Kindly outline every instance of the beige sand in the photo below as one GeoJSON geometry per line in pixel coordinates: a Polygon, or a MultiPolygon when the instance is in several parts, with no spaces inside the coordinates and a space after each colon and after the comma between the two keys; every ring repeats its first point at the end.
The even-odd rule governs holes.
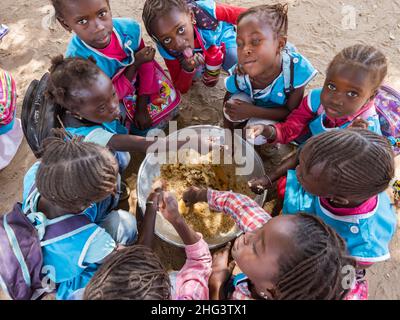
{"type": "MultiPolygon", "coordinates": [[[[346,46],[358,43],[375,45],[384,51],[390,61],[388,82],[400,90],[400,19],[400,1],[383,0],[378,2],[371,0],[336,1],[322,0],[289,0],[290,5],[289,22],[289,40],[296,45],[303,54],[308,57],[321,73],[312,83],[312,87],[321,85],[325,68],[333,55],[346,46]],[[352,5],[355,10],[356,26],[355,30],[345,30],[342,25],[351,27],[351,20],[346,19],[346,4],[352,5]]],[[[0,15],[0,22],[9,25],[11,31],[0,44],[0,66],[13,74],[17,82],[19,95],[18,105],[20,110],[24,93],[31,80],[41,76],[49,66],[49,57],[64,52],[70,35],[53,23],[47,29],[51,7],[48,0],[3,0],[0,15]]],[[[193,124],[219,124],[221,117],[221,102],[224,92],[221,80],[217,88],[205,90],[200,84],[184,97],[183,108],[179,121],[181,126],[193,124]]],[[[371,299],[400,299],[400,240],[398,232],[392,244],[392,260],[376,265],[368,272],[371,299]]],[[[15,159],[9,167],[0,172],[1,189],[0,194],[0,213],[10,209],[13,203],[21,199],[22,181],[25,172],[35,160],[27,145],[23,143],[15,159]]],[[[114,16],[129,16],[140,20],[144,0],[119,0],[111,2],[114,16]]],[[[167,267],[179,268],[182,264],[183,252],[157,241],[156,251],[162,256],[167,267]],[[182,257],[174,262],[166,257],[182,257]]],[[[252,5],[267,2],[259,0],[229,0],[224,2],[248,7],[252,5]]],[[[134,189],[137,169],[142,157],[137,156],[129,180],[134,189]]],[[[129,203],[134,206],[135,199],[133,193],[129,203]]],[[[145,40],[150,44],[149,38],[145,35],[145,40]]]]}

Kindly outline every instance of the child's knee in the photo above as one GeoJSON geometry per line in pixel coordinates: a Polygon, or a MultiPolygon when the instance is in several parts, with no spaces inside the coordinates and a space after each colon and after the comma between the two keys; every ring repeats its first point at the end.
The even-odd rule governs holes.
{"type": "Polygon", "coordinates": [[[112,237],[117,243],[124,245],[128,245],[132,244],[136,241],[137,235],[137,225],[136,218],[130,213],[124,210],[115,210],[110,212],[107,217],[102,223],[101,225],[112,237]]]}
{"type": "Polygon", "coordinates": [[[128,166],[130,162],[131,158],[130,153],[128,152],[116,152],[116,157],[118,162],[119,168],[119,172],[122,174],[128,166]]]}

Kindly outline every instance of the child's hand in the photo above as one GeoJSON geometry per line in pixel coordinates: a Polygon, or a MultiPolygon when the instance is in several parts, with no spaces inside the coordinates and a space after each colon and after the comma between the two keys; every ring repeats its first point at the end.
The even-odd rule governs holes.
{"type": "Polygon", "coordinates": [[[166,181],[161,179],[158,179],[153,182],[152,189],[153,192],[157,192],[159,193],[165,191],[167,188],[167,183],[166,181]]]}
{"type": "Polygon", "coordinates": [[[179,210],[178,203],[176,198],[172,193],[168,192],[164,192],[163,195],[162,201],[162,205],[160,206],[160,210],[163,216],[172,224],[176,223],[182,217],[179,212],[179,210]]]}
{"type": "Polygon", "coordinates": [[[193,187],[188,188],[183,194],[183,202],[184,200],[186,206],[189,207],[199,202],[207,202],[207,189],[201,189],[193,186],[193,187]]]}
{"type": "Polygon", "coordinates": [[[151,46],[147,46],[135,53],[135,63],[136,67],[140,67],[143,63],[146,63],[151,61],[154,60],[156,50],[152,47],[151,46]]]}
{"type": "Polygon", "coordinates": [[[267,189],[272,187],[272,181],[267,176],[263,176],[263,177],[250,180],[248,183],[249,186],[253,192],[260,195],[264,193],[267,189]]]}
{"type": "Polygon", "coordinates": [[[251,117],[249,113],[250,109],[254,106],[252,104],[236,99],[229,99],[225,104],[224,110],[231,120],[236,121],[246,120],[251,117]]]}
{"type": "Polygon", "coordinates": [[[192,72],[197,68],[200,66],[205,64],[205,61],[203,55],[200,53],[195,53],[193,56],[187,59],[185,59],[181,60],[181,65],[184,70],[188,72],[192,72]]]}
{"type": "Polygon", "coordinates": [[[152,120],[147,107],[148,100],[146,96],[139,96],[138,99],[135,115],[133,121],[134,119],[134,124],[137,128],[141,130],[145,130],[151,127],[152,124],[152,120]]]}
{"type": "Polygon", "coordinates": [[[209,286],[211,290],[218,290],[228,281],[232,274],[233,270],[235,266],[235,260],[228,264],[231,247],[231,242],[229,242],[224,248],[218,251],[213,255],[212,268],[212,272],[209,281],[209,286]]]}
{"type": "Polygon", "coordinates": [[[163,194],[161,190],[156,190],[158,191],[152,191],[148,197],[147,199],[147,203],[151,203],[155,208],[157,208],[162,204],[163,198],[163,194]]]}
{"type": "Polygon", "coordinates": [[[368,125],[369,125],[367,121],[359,117],[358,117],[347,127],[349,128],[353,128],[368,129],[368,125]]]}
{"type": "Polygon", "coordinates": [[[274,127],[270,125],[264,125],[258,124],[260,125],[255,125],[249,126],[245,128],[246,136],[247,140],[254,140],[259,136],[263,136],[267,139],[271,140],[275,140],[276,138],[276,132],[274,127]]]}
{"type": "Polygon", "coordinates": [[[263,134],[265,126],[260,124],[261,125],[256,125],[248,126],[245,128],[246,136],[247,139],[251,139],[253,140],[257,138],[259,136],[263,134]]]}

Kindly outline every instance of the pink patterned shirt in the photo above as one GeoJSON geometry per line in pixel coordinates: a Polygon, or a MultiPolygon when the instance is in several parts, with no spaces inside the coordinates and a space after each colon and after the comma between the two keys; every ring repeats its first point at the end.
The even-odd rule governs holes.
{"type": "Polygon", "coordinates": [[[185,246],[186,258],[187,256],[185,264],[178,274],[176,280],[175,292],[173,295],[173,300],[208,300],[209,296],[208,281],[211,274],[212,257],[207,243],[201,238],[196,244],[185,246]]]}

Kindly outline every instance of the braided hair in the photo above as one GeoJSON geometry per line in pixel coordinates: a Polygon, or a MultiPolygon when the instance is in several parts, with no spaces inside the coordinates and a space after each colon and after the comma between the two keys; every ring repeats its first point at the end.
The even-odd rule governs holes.
{"type": "Polygon", "coordinates": [[[102,72],[96,64],[95,60],[91,57],[85,59],[76,57],[74,58],[65,58],[61,55],[52,58],[52,64],[49,70],[50,74],[47,92],[49,98],[62,107],[68,109],[68,106],[79,105],[79,103],[70,103],[75,99],[71,92],[77,88],[87,87],[91,82],[96,80],[100,73],[102,72]]]}
{"type": "Polygon", "coordinates": [[[362,129],[352,128],[344,130],[332,130],[320,135],[315,136],[308,140],[302,151],[305,156],[305,168],[306,172],[310,172],[311,168],[319,164],[324,164],[323,170],[327,175],[332,189],[340,191],[342,196],[352,196],[365,200],[374,196],[384,191],[389,185],[395,174],[394,155],[391,146],[386,138],[368,130],[362,129]]]}
{"type": "Polygon", "coordinates": [[[47,138],[43,143],[43,153],[36,177],[36,185],[40,194],[50,202],[55,205],[72,212],[80,212],[95,202],[101,201],[116,191],[117,178],[118,172],[118,166],[114,157],[108,150],[96,144],[81,141],[83,137],[76,137],[64,139],[61,135],[60,131],[56,131],[54,137],[47,138]]]}
{"type": "Polygon", "coordinates": [[[327,225],[319,218],[313,215],[301,213],[296,216],[296,227],[293,236],[293,241],[294,249],[291,254],[282,254],[278,261],[280,268],[275,287],[272,291],[274,299],[279,300],[336,300],[343,299],[350,289],[344,288],[344,268],[348,266],[355,268],[356,264],[355,260],[348,255],[346,246],[344,241],[332,228],[327,225]]]}
{"type": "Polygon", "coordinates": [[[343,49],[340,53],[335,56],[333,60],[328,67],[327,73],[334,69],[338,66],[353,67],[367,71],[372,83],[376,89],[381,85],[383,81],[387,74],[388,65],[387,64],[387,60],[384,54],[380,51],[372,46],[358,44],[353,46],[343,49]]]}
{"type": "MultiPolygon", "coordinates": [[[[64,10],[63,11],[66,2],[69,3],[72,1],[70,0],[51,0],[51,4],[52,4],[55,10],[55,13],[56,17],[63,17],[63,14],[62,14],[64,10]]],[[[106,0],[106,1],[109,6],[109,0],[106,0]]]]}
{"type": "Polygon", "coordinates": [[[150,248],[140,245],[136,245],[120,250],[108,257],[90,281],[85,290],[84,295],[84,300],[169,300],[171,295],[169,276],[158,257],[150,248]]]}
{"type": "Polygon", "coordinates": [[[154,21],[176,8],[182,12],[190,14],[190,9],[188,5],[186,0],[146,0],[143,10],[142,14],[142,18],[147,32],[151,37],[154,37],[152,32],[151,27],[154,21]]]}
{"type": "Polygon", "coordinates": [[[288,4],[278,4],[271,5],[261,5],[250,8],[246,11],[239,15],[237,23],[238,25],[242,19],[248,16],[255,16],[261,22],[269,25],[275,34],[277,38],[283,37],[287,37],[288,31],[288,4]]]}

